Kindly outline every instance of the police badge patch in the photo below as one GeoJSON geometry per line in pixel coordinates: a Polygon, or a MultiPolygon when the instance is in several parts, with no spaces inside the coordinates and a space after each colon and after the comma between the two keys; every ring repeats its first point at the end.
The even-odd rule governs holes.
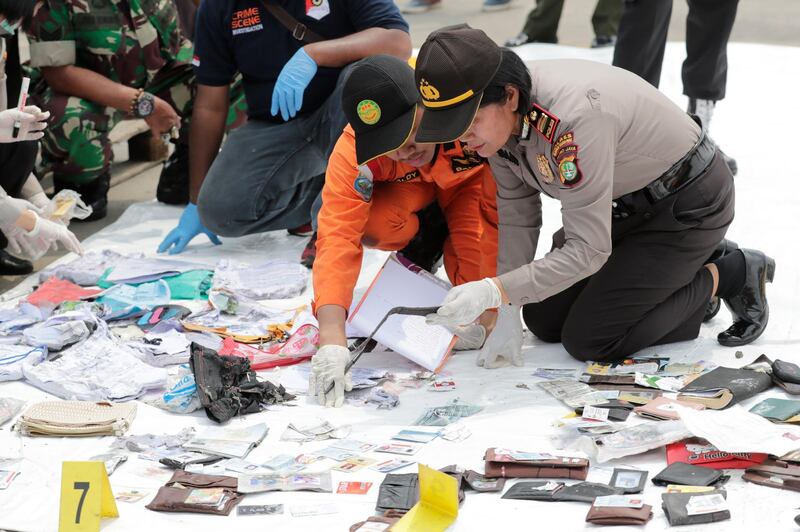
{"type": "Polygon", "coordinates": [[[547,157],[543,154],[537,154],[536,160],[539,171],[543,176],[545,183],[549,184],[553,182],[555,178],[552,170],[549,164],[547,157]]]}
{"type": "Polygon", "coordinates": [[[562,158],[559,162],[559,176],[562,184],[570,188],[576,186],[582,179],[582,174],[578,164],[578,158],[574,155],[569,155],[562,158]]]}

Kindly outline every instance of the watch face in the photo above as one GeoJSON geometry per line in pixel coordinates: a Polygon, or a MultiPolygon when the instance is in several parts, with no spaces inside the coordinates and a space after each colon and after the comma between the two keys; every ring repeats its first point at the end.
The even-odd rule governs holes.
{"type": "Polygon", "coordinates": [[[154,103],[152,97],[144,96],[137,102],[137,114],[141,117],[146,117],[153,113],[154,107],[154,103]]]}

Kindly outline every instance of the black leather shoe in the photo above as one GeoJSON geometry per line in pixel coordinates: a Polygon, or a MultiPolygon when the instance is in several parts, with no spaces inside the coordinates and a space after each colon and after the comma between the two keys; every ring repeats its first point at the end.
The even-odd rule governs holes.
{"type": "Polygon", "coordinates": [[[775,261],[760,251],[747,249],[742,249],[746,264],[745,285],[738,294],[724,301],[734,318],[733,325],[718,335],[718,342],[722,345],[732,347],[748,344],[757,339],[763,332],[767,326],[769,315],[769,309],[766,294],[766,284],[773,281],[775,269],[775,261]]]}
{"type": "Polygon", "coordinates": [[[594,37],[591,43],[590,47],[594,49],[595,48],[611,47],[615,46],[617,38],[616,35],[599,35],[594,37]]]}
{"type": "Polygon", "coordinates": [[[0,250],[0,275],[25,275],[33,272],[33,265],[30,261],[14,257],[4,250],[0,250]]]}
{"type": "Polygon", "coordinates": [[[156,193],[158,201],[172,205],[186,205],[189,201],[189,186],[190,182],[189,173],[189,149],[187,144],[177,144],[173,153],[165,162],[159,180],[156,193]]]}
{"type": "MultiPolygon", "coordinates": [[[[707,263],[713,262],[740,248],[737,243],[731,240],[723,239],[714,251],[707,261],[707,263]]],[[[703,320],[704,323],[709,321],[715,317],[721,308],[721,302],[719,298],[715,296],[708,302],[703,320]]]]}
{"type": "Polygon", "coordinates": [[[64,189],[74,190],[79,193],[84,203],[92,208],[92,214],[83,219],[79,219],[75,218],[73,221],[78,223],[95,221],[106,217],[107,213],[108,199],[108,194],[110,186],[110,170],[102,174],[95,180],[89,183],[83,184],[76,184],[54,177],[54,188],[56,193],[64,189]]]}

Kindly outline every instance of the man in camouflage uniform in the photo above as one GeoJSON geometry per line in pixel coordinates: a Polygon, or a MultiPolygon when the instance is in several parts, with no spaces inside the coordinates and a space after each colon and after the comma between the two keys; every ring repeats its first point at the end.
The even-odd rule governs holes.
{"type": "MultiPolygon", "coordinates": [[[[27,29],[31,42],[31,65],[40,70],[47,85],[37,92],[36,100],[54,116],[43,142],[43,163],[53,169],[56,188],[75,188],[95,210],[92,220],[102,218],[106,212],[112,152],[108,134],[117,123],[127,116],[143,116],[155,135],[168,133],[180,123],[180,133],[175,152],[164,165],[157,194],[160,200],[170,203],[186,203],[188,196],[188,129],[196,83],[191,65],[192,45],[180,31],[175,4],[170,0],[45,0],[27,29]],[[150,107],[139,105],[149,99],[150,107]]],[[[244,121],[244,102],[241,91],[233,90],[227,125],[232,128],[244,121]]]]}

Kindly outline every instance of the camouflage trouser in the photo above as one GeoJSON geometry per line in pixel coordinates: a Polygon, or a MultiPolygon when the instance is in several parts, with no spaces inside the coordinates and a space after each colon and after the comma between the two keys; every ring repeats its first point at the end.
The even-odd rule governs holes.
{"type": "MultiPolygon", "coordinates": [[[[44,168],[52,170],[56,179],[77,184],[88,184],[109,169],[113,158],[112,147],[108,137],[109,133],[128,114],[85,99],[57,93],[48,87],[37,99],[37,104],[51,113],[52,117],[42,142],[42,163],[44,168]]],[[[182,119],[180,142],[188,142],[190,121],[196,88],[196,81],[191,65],[174,63],[162,69],[144,89],[170,103],[182,119]]],[[[246,121],[246,106],[241,81],[238,77],[232,86],[227,128],[232,130],[246,121]]]]}

